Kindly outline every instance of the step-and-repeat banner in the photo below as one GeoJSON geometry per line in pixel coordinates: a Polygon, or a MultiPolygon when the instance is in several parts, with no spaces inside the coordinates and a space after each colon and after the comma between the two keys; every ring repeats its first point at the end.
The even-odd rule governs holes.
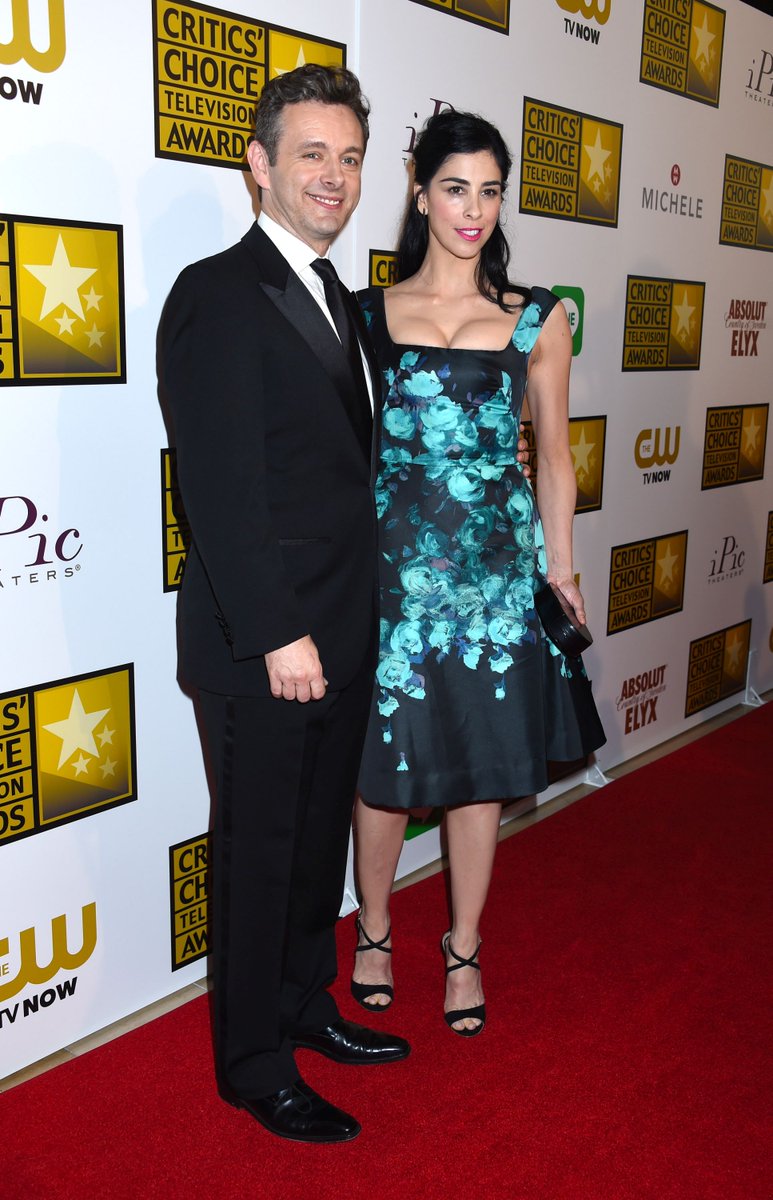
{"type": "MultiPolygon", "coordinates": [[[[447,107],[478,110],[500,126],[515,156],[505,212],[517,280],[554,288],[567,308],[574,339],[570,439],[577,479],[576,564],[596,641],[586,659],[609,740],[598,763],[610,767],[773,685],[773,489],[767,449],[773,356],[773,20],[740,0],[299,0],[243,0],[237,12],[184,0],[1,0],[0,5],[0,915],[0,1078],[202,976],[208,936],[207,866],[209,802],[192,707],[175,682],[175,601],[185,566],[187,531],[175,484],[175,462],[157,400],[154,337],[165,296],[182,265],[236,242],[252,221],[257,202],[242,160],[263,81],[305,62],[345,63],[359,72],[373,109],[363,202],[334,252],[341,273],[355,285],[389,285],[413,139],[428,116],[447,107]]],[[[415,821],[403,859],[403,872],[438,856],[439,830],[415,821]]],[[[539,445],[532,459],[539,494],[539,445]]]]}

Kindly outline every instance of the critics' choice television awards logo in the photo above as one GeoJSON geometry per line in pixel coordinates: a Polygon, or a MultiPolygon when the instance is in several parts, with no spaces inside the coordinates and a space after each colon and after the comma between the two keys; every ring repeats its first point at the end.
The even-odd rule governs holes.
{"type": "Polygon", "coordinates": [[[381,250],[369,250],[369,267],[368,271],[369,287],[389,287],[397,281],[397,257],[394,252],[381,250]]]}
{"type": "Polygon", "coordinates": [[[245,157],[248,141],[254,129],[256,104],[265,82],[308,62],[326,65],[345,65],[345,45],[208,6],[167,0],[154,0],[154,64],[156,156],[246,170],[245,157]]]}
{"type": "Polygon", "coordinates": [[[725,11],[703,0],[645,0],[640,75],[640,82],[716,107],[719,101],[725,22],[725,11]]]}
{"type": "Polygon", "coordinates": [[[0,843],[12,841],[135,799],[136,767],[133,668],[131,664],[0,695],[0,843]]]}
{"type": "Polygon", "coordinates": [[[172,971],[176,970],[206,956],[209,948],[209,868],[210,838],[207,833],[170,847],[169,854],[171,903],[171,947],[172,971]]]}
{"type": "Polygon", "coordinates": [[[182,582],[188,550],[191,541],[189,524],[182,503],[177,480],[175,450],[165,449],[161,451],[161,475],[163,526],[162,530],[163,546],[163,592],[179,590],[182,582]]]}
{"type": "Polygon", "coordinates": [[[413,0],[413,2],[429,8],[442,11],[448,14],[505,34],[509,34],[510,0],[413,0]]]}
{"type": "Polygon", "coordinates": [[[691,642],[689,649],[685,712],[686,718],[744,689],[751,632],[751,619],[701,637],[691,642]]]}
{"type": "Polygon", "coordinates": [[[617,226],[623,129],[621,124],[526,97],[524,101],[521,155],[520,211],[534,215],[609,226],[617,226]]]}
{"type": "Polygon", "coordinates": [[[566,34],[592,44],[598,44],[600,37],[600,30],[597,26],[604,26],[607,22],[611,13],[612,0],[554,0],[561,10],[583,20],[564,17],[564,28],[566,34]]]}
{"type": "Polygon", "coordinates": [[[642,485],[650,485],[669,482],[671,477],[671,468],[678,458],[680,446],[681,426],[669,427],[644,428],[638,433],[634,448],[635,463],[642,473],[642,485]]]}
{"type": "Polygon", "coordinates": [[[773,581],[773,512],[769,512],[768,516],[763,573],[763,583],[767,583],[773,581]]]}
{"type": "Polygon", "coordinates": [[[757,357],[759,353],[759,333],[766,329],[766,315],[767,301],[733,298],[725,315],[725,327],[731,330],[730,357],[757,357]]]}
{"type": "MultiPolygon", "coordinates": [[[[602,502],[606,432],[606,416],[570,418],[569,425],[570,448],[572,455],[577,485],[577,498],[575,510],[577,514],[601,509],[602,502]]],[[[539,455],[532,421],[525,421],[523,435],[529,447],[529,464],[531,471],[531,483],[536,493],[538,487],[539,455]]]]}
{"type": "MultiPolygon", "coordinates": [[[[7,40],[0,40],[0,99],[28,104],[39,105],[43,94],[43,83],[4,73],[3,67],[24,63],[40,74],[49,74],[61,67],[66,51],[64,0],[47,0],[47,31],[37,19],[33,29],[30,8],[36,0],[10,0],[10,32],[6,21],[0,38],[11,33],[7,40]]],[[[38,18],[40,7],[38,3],[36,7],[38,18]]]]}
{"type": "Polygon", "coordinates": [[[726,154],[724,175],[719,244],[761,251],[773,251],[773,167],[768,165],[726,154]]]}
{"type": "Polygon", "coordinates": [[[682,611],[688,534],[685,530],[611,548],[607,635],[613,634],[682,611]]]}
{"type": "Polygon", "coordinates": [[[97,945],[97,912],[95,903],[91,902],[81,907],[80,919],[71,920],[69,929],[67,913],[55,916],[44,931],[32,926],[21,930],[16,938],[6,935],[0,928],[0,1033],[17,1022],[48,1008],[54,1003],[75,995],[78,977],[71,977],[46,988],[60,973],[76,971],[90,959],[97,945]],[[9,1003],[29,986],[45,989],[14,1003],[9,1003]],[[80,923],[80,934],[72,932],[80,923]]]}
{"type": "Polygon", "coordinates": [[[42,507],[28,496],[0,496],[0,590],[59,581],[72,578],[81,570],[80,558],[83,547],[80,530],[74,526],[63,527],[61,522],[52,521],[42,507]]]}
{"type": "Polygon", "coordinates": [[[616,702],[617,712],[624,712],[624,734],[628,735],[655,722],[658,718],[657,707],[660,696],[666,690],[665,675],[668,664],[662,664],[624,680],[616,702]]]}
{"type": "Polygon", "coordinates": [[[706,416],[702,469],[702,490],[754,481],[763,479],[769,404],[708,408],[706,416]]]}
{"type": "Polygon", "coordinates": [[[705,286],[703,282],[636,276],[627,276],[622,371],[699,369],[700,362],[705,286]]]}
{"type": "Polygon", "coordinates": [[[0,214],[0,385],[125,382],[125,350],[122,231],[119,226],[99,225],[0,214]]]}

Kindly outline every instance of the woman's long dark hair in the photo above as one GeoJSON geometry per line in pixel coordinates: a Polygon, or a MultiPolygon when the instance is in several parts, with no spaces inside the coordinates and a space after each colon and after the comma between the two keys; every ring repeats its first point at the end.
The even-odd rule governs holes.
{"type": "MultiPolygon", "coordinates": [[[[492,124],[476,114],[446,110],[430,118],[417,138],[413,153],[415,183],[425,190],[449,156],[490,151],[501,171],[503,195],[505,190],[512,162],[510,154],[500,133],[492,124]]],[[[512,282],[508,276],[510,249],[499,221],[482,250],[476,269],[475,280],[481,294],[507,312],[512,312],[516,307],[505,302],[505,293],[512,292],[522,293],[524,307],[531,301],[530,289],[512,282]]],[[[410,202],[403,221],[397,251],[397,280],[407,279],[418,271],[425,258],[429,241],[428,220],[419,212],[415,196],[410,202]]]]}

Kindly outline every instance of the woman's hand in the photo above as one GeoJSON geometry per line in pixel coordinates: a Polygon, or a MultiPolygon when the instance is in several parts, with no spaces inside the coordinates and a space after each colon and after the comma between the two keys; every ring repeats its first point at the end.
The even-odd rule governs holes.
{"type": "Polygon", "coordinates": [[[572,575],[562,575],[557,578],[548,573],[548,582],[556,586],[575,611],[577,619],[580,624],[587,624],[583,597],[572,575]]]}

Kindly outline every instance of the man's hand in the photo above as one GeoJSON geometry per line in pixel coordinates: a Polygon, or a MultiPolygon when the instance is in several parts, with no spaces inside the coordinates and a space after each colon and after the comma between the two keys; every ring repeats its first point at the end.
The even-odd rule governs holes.
{"type": "Polygon", "coordinates": [[[523,468],[522,473],[528,479],[531,475],[531,471],[529,465],[530,452],[528,442],[523,438],[524,426],[521,422],[519,429],[519,439],[517,445],[517,453],[516,458],[523,468]]]}
{"type": "Polygon", "coordinates": [[[317,649],[310,635],[306,635],[296,641],[265,654],[265,661],[272,696],[289,700],[297,700],[302,703],[324,697],[328,680],[324,679],[317,649]]]}

